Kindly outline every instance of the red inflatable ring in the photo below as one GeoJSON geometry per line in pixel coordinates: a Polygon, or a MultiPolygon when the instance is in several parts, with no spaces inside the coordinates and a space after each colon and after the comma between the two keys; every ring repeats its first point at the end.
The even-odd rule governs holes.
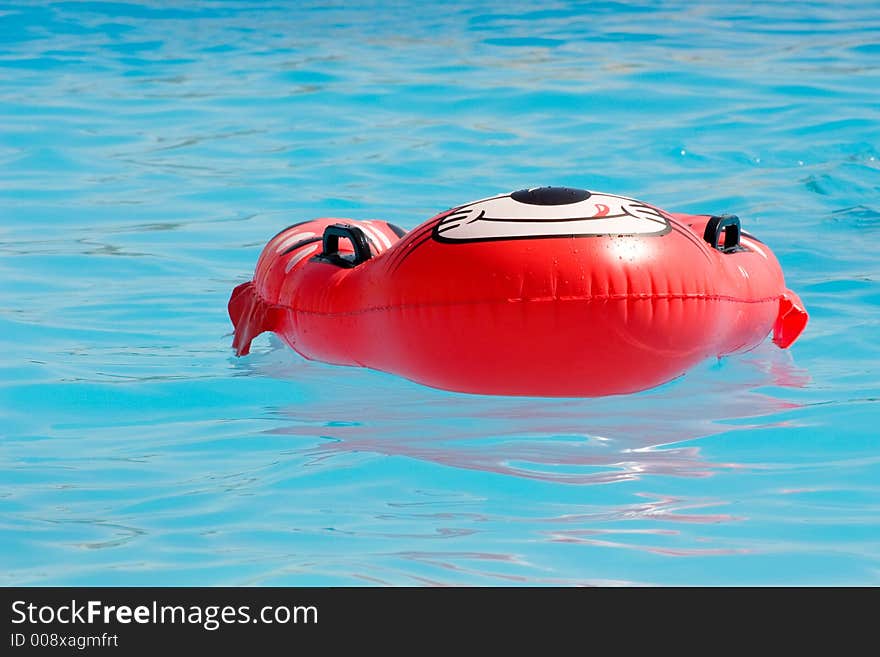
{"type": "Polygon", "coordinates": [[[702,359],[752,349],[772,331],[775,344],[786,349],[802,332],[809,318],[798,296],[786,288],[780,265],[768,246],[741,230],[737,216],[714,216],[673,214],[627,197],[570,188],[546,187],[513,192],[462,205],[442,213],[407,233],[388,222],[325,218],[293,225],[273,237],[260,255],[253,281],[236,286],[229,303],[237,355],[247,354],[254,336],[272,330],[304,357],[341,365],[361,366],[394,373],[432,387],[472,393],[543,396],[595,396],[640,391],[678,377],[702,359]]]}

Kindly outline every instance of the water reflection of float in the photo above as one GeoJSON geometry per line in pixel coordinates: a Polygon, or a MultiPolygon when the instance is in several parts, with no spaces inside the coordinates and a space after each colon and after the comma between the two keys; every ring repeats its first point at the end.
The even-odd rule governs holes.
{"type": "Polygon", "coordinates": [[[790,355],[764,343],[745,358],[699,366],[693,375],[637,395],[575,400],[453,395],[434,392],[395,378],[356,369],[331,390],[326,387],[327,366],[293,357],[283,349],[262,350],[239,366],[300,386],[308,401],[277,409],[283,421],[272,433],[302,437],[312,446],[297,449],[314,467],[331,466],[339,456],[363,454],[404,457],[450,467],[574,485],[620,482],[658,475],[705,477],[718,471],[741,467],[736,463],[704,459],[695,441],[732,430],[768,428],[785,424],[786,413],[799,407],[796,403],[756,390],[801,387],[808,382],[807,374],[792,364],[790,355]]]}

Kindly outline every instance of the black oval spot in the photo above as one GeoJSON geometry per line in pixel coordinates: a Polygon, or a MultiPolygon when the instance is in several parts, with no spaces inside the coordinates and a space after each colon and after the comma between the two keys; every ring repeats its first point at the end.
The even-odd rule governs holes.
{"type": "Polygon", "coordinates": [[[524,189],[512,193],[511,198],[521,203],[547,206],[573,204],[584,200],[590,197],[590,192],[582,189],[563,187],[542,187],[531,189],[524,189]]]}

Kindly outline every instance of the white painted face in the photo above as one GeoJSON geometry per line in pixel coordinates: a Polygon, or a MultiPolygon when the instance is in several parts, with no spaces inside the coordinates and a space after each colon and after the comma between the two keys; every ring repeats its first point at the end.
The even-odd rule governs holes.
{"type": "Polygon", "coordinates": [[[556,188],[537,188],[482,200],[457,208],[442,220],[434,230],[434,237],[440,241],[461,242],[554,237],[615,235],[663,235],[671,229],[665,212],[634,199],[608,194],[556,188]]]}

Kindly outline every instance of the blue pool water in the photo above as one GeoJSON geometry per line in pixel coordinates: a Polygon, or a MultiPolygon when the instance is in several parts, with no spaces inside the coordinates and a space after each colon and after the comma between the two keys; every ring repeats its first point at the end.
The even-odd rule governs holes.
{"type": "Polygon", "coordinates": [[[316,3],[280,2],[3,2],[0,13],[0,584],[178,585],[527,584],[879,584],[880,552],[880,18],[877,2],[567,2],[316,3]],[[562,400],[469,396],[432,390],[389,375],[307,362],[265,335],[246,359],[232,357],[226,303],[233,285],[249,279],[262,244],[289,223],[324,215],[387,219],[409,229],[451,205],[526,186],[567,185],[632,195],[673,211],[734,212],[779,254],[790,287],[800,293],[812,316],[808,330],[789,352],[767,343],[751,353],[702,364],[678,381],[644,393],[602,399],[562,400]]]}

